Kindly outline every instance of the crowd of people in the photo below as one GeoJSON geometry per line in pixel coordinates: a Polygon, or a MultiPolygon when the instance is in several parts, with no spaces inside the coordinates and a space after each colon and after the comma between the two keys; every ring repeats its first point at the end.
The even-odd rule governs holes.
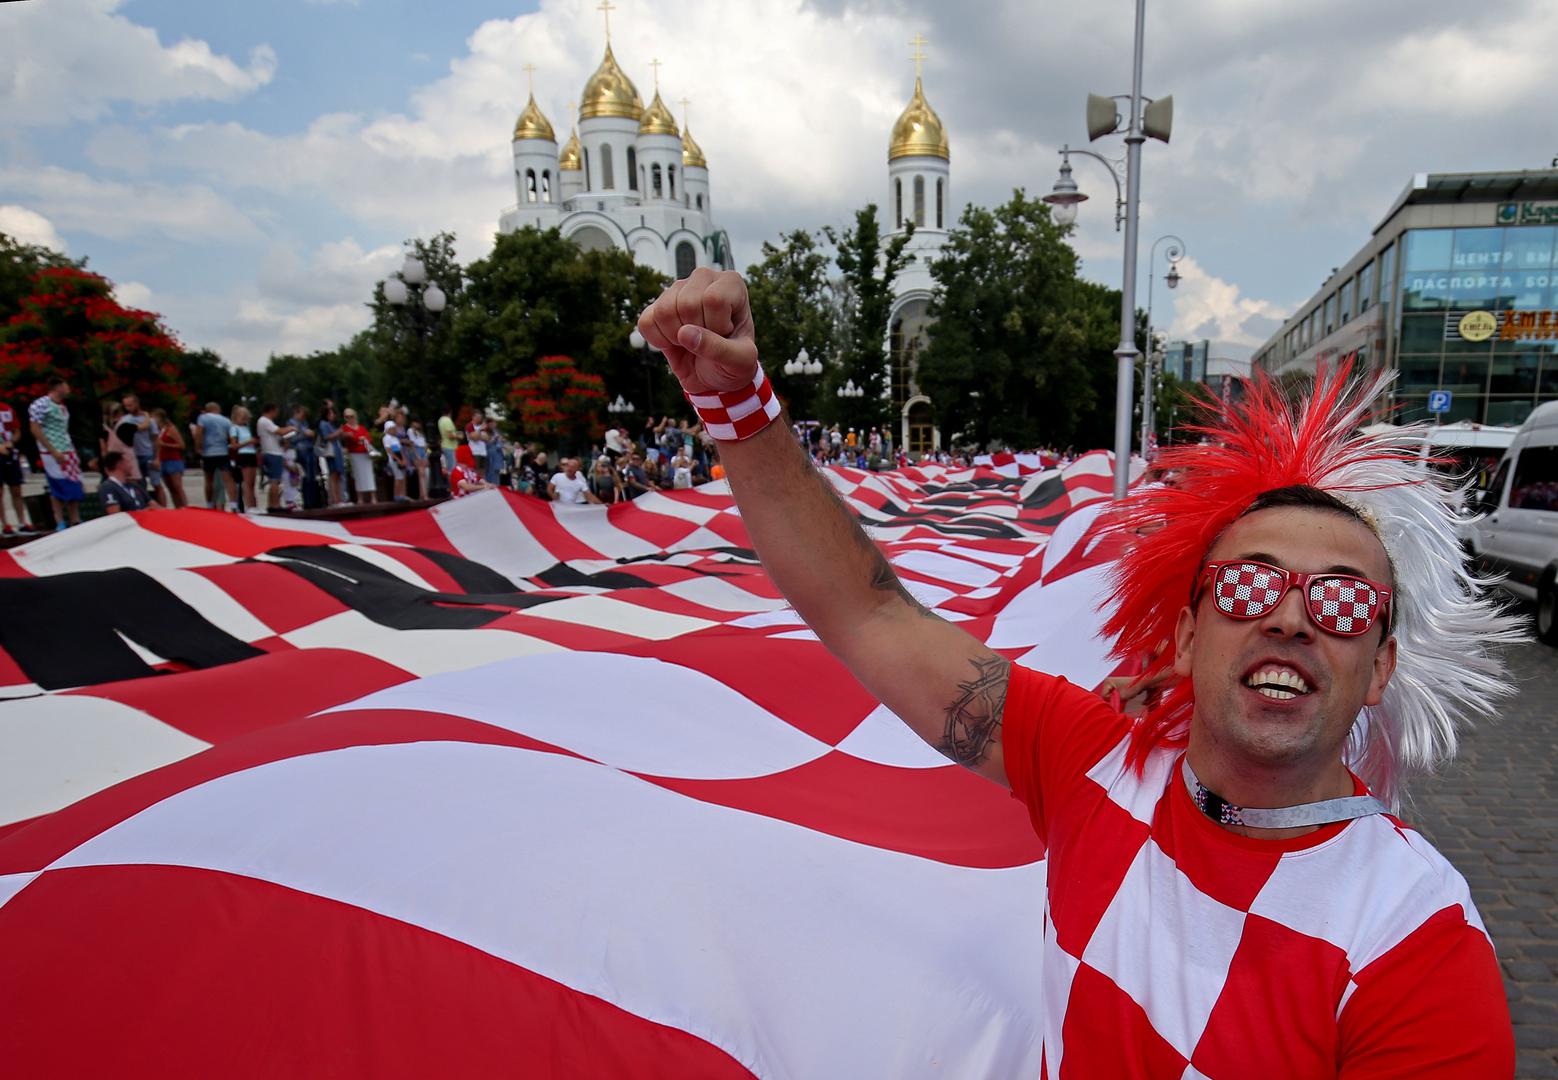
{"type": "MultiPolygon", "coordinates": [[[[184,476],[186,468],[200,468],[206,507],[234,513],[281,512],[463,495],[499,488],[567,504],[615,504],[655,491],[685,489],[724,477],[716,442],[697,422],[668,415],[647,418],[640,429],[613,425],[585,451],[514,442],[503,432],[499,415],[467,407],[443,411],[430,430],[394,399],[368,417],[326,398],[316,409],[300,403],[291,406],[206,403],[186,426],[173,421],[163,409],[146,409],[133,391],[103,404],[103,430],[89,457],[102,477],[100,492],[104,512],[189,505],[184,476]]],[[[10,499],[0,498],[0,523],[6,535],[33,530],[23,498],[23,423],[34,437],[58,529],[80,521],[83,457],[70,438],[69,382],[56,376],[22,416],[0,404],[0,482],[10,499]]],[[[971,455],[943,450],[912,456],[883,429],[843,427],[802,420],[791,429],[817,464],[880,470],[928,462],[959,468],[972,464],[971,455]]]]}

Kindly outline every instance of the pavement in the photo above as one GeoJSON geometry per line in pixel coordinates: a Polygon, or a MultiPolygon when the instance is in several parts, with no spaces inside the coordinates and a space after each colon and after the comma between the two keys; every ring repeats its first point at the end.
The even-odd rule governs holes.
{"type": "Polygon", "coordinates": [[[1498,722],[1481,724],[1464,737],[1456,763],[1434,779],[1418,783],[1403,817],[1426,835],[1465,876],[1494,943],[1503,972],[1514,1025],[1519,1079],[1558,1078],[1558,649],[1535,642],[1508,650],[1509,667],[1519,686],[1519,695],[1503,709],[1498,722]]]}

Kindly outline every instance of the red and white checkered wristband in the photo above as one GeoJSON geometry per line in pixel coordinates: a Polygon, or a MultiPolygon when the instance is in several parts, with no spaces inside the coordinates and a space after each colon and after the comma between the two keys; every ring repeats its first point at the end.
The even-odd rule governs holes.
{"type": "Polygon", "coordinates": [[[751,386],[732,391],[709,394],[684,393],[710,436],[719,441],[739,441],[753,436],[778,417],[782,406],[775,394],[771,383],[759,365],[751,386]]]}

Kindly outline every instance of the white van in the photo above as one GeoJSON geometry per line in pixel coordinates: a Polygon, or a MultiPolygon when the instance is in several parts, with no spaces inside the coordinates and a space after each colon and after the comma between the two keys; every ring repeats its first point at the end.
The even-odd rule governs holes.
{"type": "Polygon", "coordinates": [[[1558,646],[1558,401],[1539,405],[1519,430],[1496,470],[1489,489],[1481,493],[1476,508],[1481,514],[1466,530],[1467,547],[1484,569],[1505,575],[1504,587],[1516,595],[1536,603],[1536,632],[1541,641],[1558,646]]]}

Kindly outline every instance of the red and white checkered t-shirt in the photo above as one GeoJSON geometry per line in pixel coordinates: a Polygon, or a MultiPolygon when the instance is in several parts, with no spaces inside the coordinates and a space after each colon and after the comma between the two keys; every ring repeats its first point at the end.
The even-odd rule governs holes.
{"type": "Polygon", "coordinates": [[[1007,774],[1048,848],[1043,988],[1045,1076],[1062,1080],[1134,1078],[1213,1080],[1416,1077],[1510,1077],[1514,1069],[1513,1030],[1495,956],[1464,879],[1425,839],[1393,817],[1376,814],[1288,840],[1260,840],[1228,832],[1197,811],[1179,774],[1179,751],[1155,751],[1141,776],[1126,765],[1128,721],[1093,695],[1063,680],[1013,666],[1005,707],[1003,741],[1007,774]]]}
{"type": "Polygon", "coordinates": [[[459,498],[471,493],[461,490],[460,485],[462,481],[474,483],[481,483],[483,478],[471,468],[462,464],[457,464],[450,472],[449,477],[450,495],[455,498],[459,498]]]}

